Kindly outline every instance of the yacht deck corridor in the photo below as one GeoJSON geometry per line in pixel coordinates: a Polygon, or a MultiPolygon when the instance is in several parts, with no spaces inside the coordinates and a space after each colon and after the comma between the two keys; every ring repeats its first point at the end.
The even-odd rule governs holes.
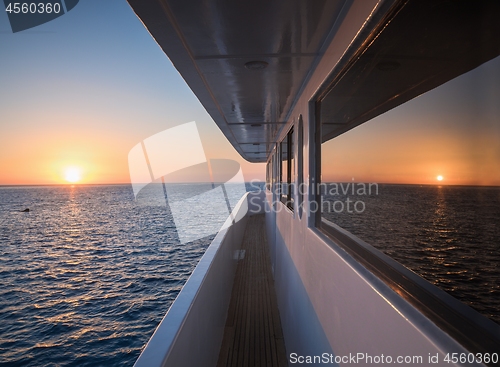
{"type": "Polygon", "coordinates": [[[287,366],[287,361],[280,318],[277,305],[277,301],[271,269],[271,264],[266,236],[264,213],[250,217],[247,224],[240,253],[243,258],[239,261],[236,272],[220,354],[217,367],[256,366],[287,366]]]}

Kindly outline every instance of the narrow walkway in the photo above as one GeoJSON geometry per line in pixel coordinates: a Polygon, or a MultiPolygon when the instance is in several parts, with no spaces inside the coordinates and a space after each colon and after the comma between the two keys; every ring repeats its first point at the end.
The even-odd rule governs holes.
{"type": "Polygon", "coordinates": [[[238,262],[223,340],[217,367],[232,367],[287,366],[287,360],[272,273],[265,228],[265,218],[264,214],[249,217],[241,249],[245,251],[244,258],[238,262]]]}

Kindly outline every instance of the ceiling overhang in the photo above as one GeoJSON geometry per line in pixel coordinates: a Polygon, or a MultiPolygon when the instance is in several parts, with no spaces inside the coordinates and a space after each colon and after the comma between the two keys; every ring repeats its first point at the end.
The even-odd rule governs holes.
{"type": "Polygon", "coordinates": [[[223,1],[129,0],[131,6],[159,45],[164,51],[229,141],[244,158],[251,162],[265,162],[281,129],[285,124],[303,86],[320,55],[328,34],[338,19],[343,6],[351,2],[344,0],[277,0],[273,1],[263,0],[247,2],[228,0],[223,1]]]}
{"type": "MultiPolygon", "coordinates": [[[[236,1],[128,0],[133,9],[235,149],[249,162],[265,162],[302,91],[328,46],[334,31],[343,22],[343,17],[357,0],[261,0],[249,2],[236,1]]],[[[320,104],[324,141],[332,138],[468,71],[500,54],[500,0],[381,0],[376,11],[364,24],[340,61],[332,61],[330,77],[318,90],[316,97],[320,104]]]]}
{"type": "Polygon", "coordinates": [[[327,141],[393,108],[477,67],[482,64],[500,55],[500,1],[494,0],[399,0],[366,35],[361,35],[352,46],[342,62],[337,65],[317,99],[319,114],[322,124],[322,142],[327,141]]]}

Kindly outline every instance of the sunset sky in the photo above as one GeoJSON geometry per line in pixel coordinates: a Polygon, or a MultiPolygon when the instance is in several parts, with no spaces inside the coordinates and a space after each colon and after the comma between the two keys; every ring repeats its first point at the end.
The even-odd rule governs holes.
{"type": "Polygon", "coordinates": [[[13,34],[5,11],[0,13],[0,185],[25,184],[53,184],[66,183],[67,171],[73,167],[81,170],[81,183],[129,183],[128,153],[138,143],[150,136],[180,124],[196,121],[205,153],[209,159],[220,158],[236,160],[240,163],[246,180],[264,179],[264,164],[251,164],[242,159],[228,142],[132,10],[126,1],[112,0],[84,0],[68,13],[52,21],[31,29],[13,34]]]}
{"type": "MultiPolygon", "coordinates": [[[[180,124],[196,120],[206,157],[232,159],[240,162],[246,180],[264,179],[264,164],[249,164],[237,154],[125,1],[111,0],[87,0],[81,2],[68,14],[32,29],[12,34],[5,11],[0,12],[0,162],[0,185],[31,184],[58,184],[72,181],[84,183],[130,183],[127,156],[132,147],[148,137],[180,124]]],[[[352,181],[411,183],[436,183],[439,175],[443,176],[443,184],[467,184],[500,185],[500,89],[500,59],[495,59],[482,67],[445,85],[326,144],[324,156],[323,180],[328,181],[352,181]]]]}

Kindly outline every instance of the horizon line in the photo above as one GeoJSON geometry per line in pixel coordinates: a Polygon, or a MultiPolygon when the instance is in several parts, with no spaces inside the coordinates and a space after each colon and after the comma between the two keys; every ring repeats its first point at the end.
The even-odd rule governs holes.
{"type": "MultiPolygon", "coordinates": [[[[317,184],[360,184],[395,185],[427,186],[438,186],[461,187],[500,187],[500,184],[494,185],[496,184],[456,184],[434,183],[406,183],[384,182],[339,181],[330,181],[328,182],[322,182],[317,184]]],[[[9,187],[37,187],[60,186],[66,186],[70,187],[81,186],[121,186],[128,185],[133,186],[133,184],[129,182],[125,183],[62,183],[40,184],[0,184],[0,188],[9,187]]],[[[146,185],[155,184],[231,184],[236,182],[220,182],[198,181],[183,181],[183,182],[145,183],[146,185]]],[[[237,182],[238,183],[266,183],[265,179],[264,180],[252,181],[237,182]]]]}

